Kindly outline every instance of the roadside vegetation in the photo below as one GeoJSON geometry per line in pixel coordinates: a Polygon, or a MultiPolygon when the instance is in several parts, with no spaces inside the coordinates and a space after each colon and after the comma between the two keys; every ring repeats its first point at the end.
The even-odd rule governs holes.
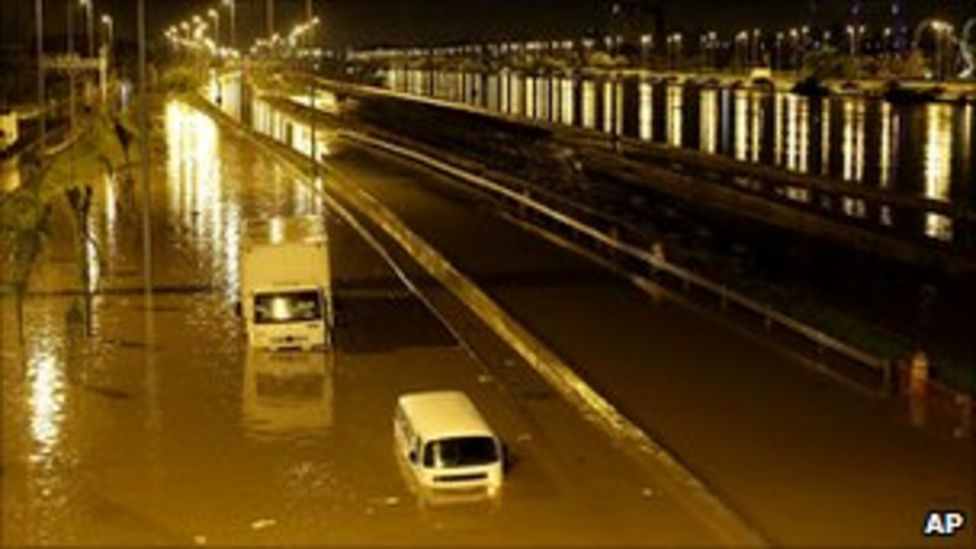
{"type": "Polygon", "coordinates": [[[134,180],[130,169],[133,162],[131,150],[136,134],[127,112],[119,113],[99,112],[80,119],[79,126],[83,128],[70,146],[53,155],[43,155],[32,151],[21,158],[22,185],[0,197],[0,288],[0,293],[13,295],[17,312],[18,328],[22,339],[24,304],[38,261],[50,239],[53,223],[63,215],[72,220],[77,271],[84,298],[84,322],[88,333],[92,291],[96,290],[89,279],[91,255],[88,248],[95,249],[95,261],[104,261],[94,236],[90,233],[88,219],[92,206],[94,189],[101,184],[115,185],[121,211],[132,211],[134,207],[134,180]]]}

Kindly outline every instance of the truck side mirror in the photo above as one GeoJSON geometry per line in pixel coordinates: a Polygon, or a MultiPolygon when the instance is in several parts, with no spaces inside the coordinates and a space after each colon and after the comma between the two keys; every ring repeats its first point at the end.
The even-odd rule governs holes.
{"type": "Polygon", "coordinates": [[[416,450],[412,449],[411,449],[408,454],[408,458],[410,462],[416,464],[417,462],[417,454],[416,450]]]}
{"type": "Polygon", "coordinates": [[[235,314],[239,317],[242,316],[243,312],[242,309],[242,305],[240,301],[236,301],[233,306],[235,314]]]}

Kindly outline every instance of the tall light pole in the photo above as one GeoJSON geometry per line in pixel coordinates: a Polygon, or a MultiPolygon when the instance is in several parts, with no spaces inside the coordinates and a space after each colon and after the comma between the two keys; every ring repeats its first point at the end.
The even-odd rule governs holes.
{"type": "Polygon", "coordinates": [[[43,55],[44,57],[43,33],[44,35],[43,22],[44,13],[43,6],[43,0],[35,0],[35,22],[36,44],[37,66],[37,84],[39,115],[40,139],[40,151],[43,156],[46,140],[46,96],[43,55]]]}
{"type": "MultiPolygon", "coordinates": [[[[66,52],[69,57],[75,55],[74,32],[74,11],[76,7],[72,0],[68,0],[66,4],[66,36],[67,40],[66,47],[66,52]]],[[[73,132],[75,127],[75,75],[73,70],[69,70],[69,130],[73,132]]]]}
{"type": "Polygon", "coordinates": [[[274,35],[274,0],[266,0],[266,11],[267,33],[269,37],[274,35]]]}
{"type": "Polygon", "coordinates": [[[236,0],[223,0],[223,5],[228,6],[230,17],[230,46],[235,49],[238,47],[236,37],[236,0]]]}
{"type": "Polygon", "coordinates": [[[735,36],[735,56],[736,62],[739,66],[740,69],[744,69],[748,62],[749,52],[748,54],[749,44],[749,32],[746,30],[742,30],[735,36]]]}
{"type": "MultiPolygon", "coordinates": [[[[143,223],[143,260],[145,290],[147,299],[151,299],[152,293],[152,268],[150,210],[151,203],[149,177],[149,134],[148,101],[146,81],[146,17],[145,0],[138,0],[137,15],[138,61],[140,103],[139,107],[140,129],[140,150],[142,189],[143,223]]],[[[147,302],[147,315],[151,315],[151,311],[147,302]]],[[[151,338],[151,333],[146,335],[151,338]]]]}
{"type": "Polygon", "coordinates": [[[753,32],[753,48],[752,63],[755,67],[760,65],[760,57],[761,53],[760,48],[761,33],[760,29],[756,28],[753,32]]]}
{"type": "Polygon", "coordinates": [[[306,23],[305,31],[306,51],[308,55],[309,62],[313,70],[311,71],[309,88],[311,113],[310,120],[310,153],[314,177],[317,179],[319,174],[318,167],[315,117],[316,103],[315,58],[311,53],[312,48],[310,47],[314,42],[314,34],[319,23],[318,17],[312,16],[312,4],[311,0],[306,0],[306,14],[310,16],[306,23]]]}
{"type": "Polygon", "coordinates": [[[92,59],[95,55],[94,40],[94,27],[93,6],[94,0],[80,0],[80,5],[85,9],[88,52],[88,57],[92,59]]]}
{"type": "Polygon", "coordinates": [[[953,29],[952,25],[943,21],[934,21],[932,26],[936,34],[936,78],[939,80],[945,80],[944,59],[944,49],[945,43],[951,41],[953,29]]]}
{"type": "Polygon", "coordinates": [[[214,36],[215,36],[214,42],[216,48],[219,53],[220,49],[220,38],[221,34],[220,29],[220,17],[219,12],[215,9],[212,8],[208,10],[208,16],[214,20],[215,30],[214,36]]]}
{"type": "Polygon", "coordinates": [[[114,22],[112,17],[107,14],[103,14],[101,18],[101,22],[105,25],[106,29],[106,41],[105,43],[110,55],[113,49],[114,35],[114,22]]]}
{"type": "Polygon", "coordinates": [[[776,54],[775,65],[777,70],[783,70],[782,46],[784,39],[784,33],[780,31],[776,35],[776,54]]]}

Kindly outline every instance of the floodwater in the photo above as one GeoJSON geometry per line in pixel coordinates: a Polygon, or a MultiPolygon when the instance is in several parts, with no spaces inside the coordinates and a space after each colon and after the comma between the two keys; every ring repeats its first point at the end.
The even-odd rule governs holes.
{"type": "Polygon", "coordinates": [[[12,296],[0,297],[2,356],[2,541],[4,545],[377,544],[584,544],[713,544],[717,541],[704,524],[683,509],[634,461],[554,395],[508,349],[498,348],[491,366],[474,356],[410,294],[352,230],[327,212],[313,188],[322,182],[301,183],[247,142],[221,131],[211,119],[183,103],[166,102],[156,117],[165,137],[153,167],[153,295],[147,300],[142,283],[137,196],[115,180],[98,181],[89,229],[95,242],[75,250],[70,220],[60,210],[23,307],[22,325],[12,296]],[[239,285],[240,222],[265,215],[322,214],[330,237],[339,319],[336,353],[276,356],[248,352],[233,304],[239,285]],[[513,460],[500,498],[459,504],[416,492],[393,454],[391,408],[399,393],[434,388],[466,390],[505,441],[513,460]],[[86,337],[83,319],[86,307],[79,269],[86,271],[91,293],[91,337],[86,337]],[[519,392],[503,386],[492,373],[499,363],[522,379],[519,392]]]}
{"type": "MultiPolygon", "coordinates": [[[[926,198],[972,207],[976,202],[976,107],[970,104],[894,105],[878,99],[850,96],[813,99],[779,91],[696,86],[637,78],[606,79],[532,76],[508,72],[489,74],[393,69],[386,73],[385,85],[393,90],[469,104],[497,112],[593,130],[781,168],[797,173],[823,176],[896,194],[926,198]]],[[[953,241],[956,235],[949,217],[930,211],[919,219],[900,219],[886,208],[873,221],[884,227],[910,225],[912,230],[939,241],[953,241]]],[[[843,213],[853,218],[868,221],[863,201],[844,200],[843,213]]]]}
{"type": "MultiPolygon", "coordinates": [[[[945,540],[924,538],[921,533],[928,511],[953,508],[972,516],[974,470],[971,444],[932,421],[932,409],[908,421],[895,402],[867,397],[817,372],[809,359],[686,306],[681,298],[663,289],[643,292],[600,265],[499,216],[446,176],[348,142],[329,161],[330,166],[394,213],[475,282],[627,416],[667,448],[776,544],[806,546],[877,546],[906,547],[939,545],[945,540]]],[[[272,122],[261,131],[301,150],[302,122],[272,109],[261,117],[272,122]]],[[[949,541],[959,546],[971,545],[973,529],[949,541]]],[[[269,109],[258,100],[256,111],[269,109]]]]}

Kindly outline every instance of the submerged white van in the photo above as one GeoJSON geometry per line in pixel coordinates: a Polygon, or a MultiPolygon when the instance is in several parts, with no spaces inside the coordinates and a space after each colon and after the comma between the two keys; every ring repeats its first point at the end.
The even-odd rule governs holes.
{"type": "Polygon", "coordinates": [[[500,487],[503,475],[503,446],[465,393],[454,391],[436,391],[403,395],[398,399],[394,419],[394,434],[397,450],[406,461],[414,476],[423,488],[450,489],[485,488],[492,493],[500,487]]]}

